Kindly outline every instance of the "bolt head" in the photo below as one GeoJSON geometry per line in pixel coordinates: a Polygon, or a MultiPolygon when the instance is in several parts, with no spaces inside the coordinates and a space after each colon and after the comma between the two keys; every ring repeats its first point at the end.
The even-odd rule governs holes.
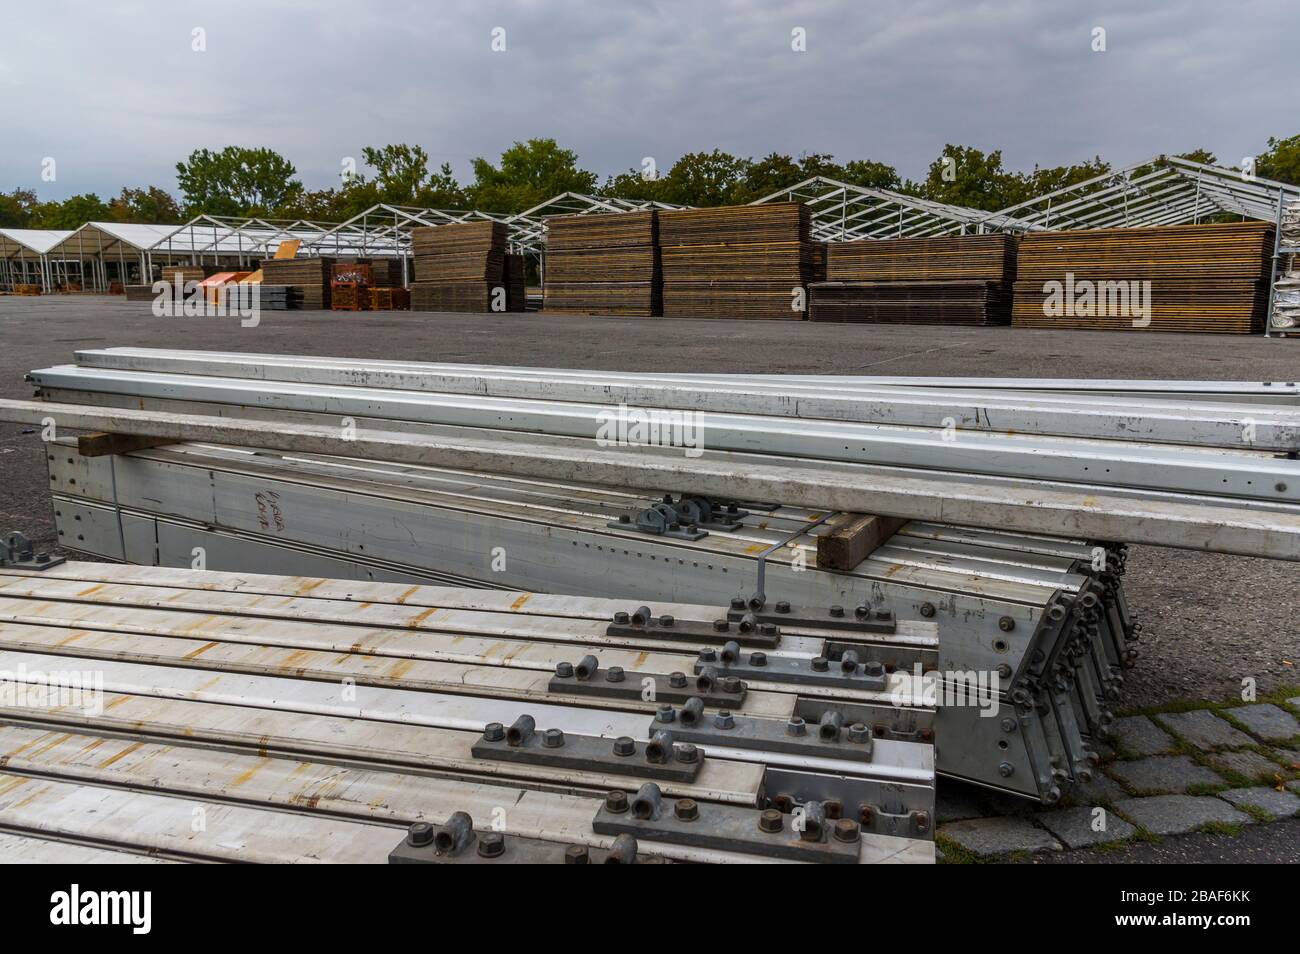
{"type": "Polygon", "coordinates": [[[747,609],[746,601],[743,598],[735,597],[730,600],[730,609],[739,611],[747,609]]]}
{"type": "Polygon", "coordinates": [[[834,618],[842,618],[845,614],[843,606],[837,604],[830,606],[829,615],[834,618]]]}
{"type": "Polygon", "coordinates": [[[791,612],[791,604],[787,601],[778,601],[775,605],[776,612],[782,614],[787,614],[791,612]]]}
{"type": "Polygon", "coordinates": [[[658,621],[661,627],[669,628],[675,625],[675,620],[673,616],[665,614],[660,616],[658,621]]]}
{"type": "Polygon", "coordinates": [[[859,826],[852,819],[842,818],[836,820],[832,828],[832,833],[835,840],[845,843],[854,843],[858,841],[860,836],[859,826]]]}
{"type": "Polygon", "coordinates": [[[669,674],[669,683],[672,688],[684,688],[687,684],[687,677],[685,673],[679,671],[669,674]]]}
{"type": "Polygon", "coordinates": [[[784,824],[784,818],[781,812],[775,809],[766,809],[760,813],[758,821],[758,826],[760,830],[766,833],[776,833],[782,831],[784,824]]]}
{"type": "Polygon", "coordinates": [[[503,740],[505,736],[505,728],[503,724],[498,722],[486,724],[483,734],[484,741],[495,742],[503,740]]]}
{"type": "Polygon", "coordinates": [[[1015,620],[1009,616],[1002,616],[998,622],[999,629],[1005,632],[1009,632],[1015,629],[1015,620]]]}
{"type": "Polygon", "coordinates": [[[850,741],[856,743],[865,743],[870,739],[871,735],[870,729],[863,723],[854,723],[848,729],[847,734],[850,741]]]}
{"type": "Polygon", "coordinates": [[[885,674],[885,669],[884,664],[879,661],[871,661],[865,664],[865,674],[870,677],[879,677],[885,674]]]}
{"type": "Polygon", "coordinates": [[[854,611],[855,617],[861,620],[867,619],[870,613],[870,609],[866,604],[861,604],[856,606],[854,611]]]}
{"type": "Polygon", "coordinates": [[[624,681],[625,675],[624,668],[617,666],[611,666],[606,671],[606,681],[612,683],[619,683],[624,681]]]}
{"type": "Polygon", "coordinates": [[[561,678],[572,678],[574,674],[574,668],[571,662],[561,662],[556,665],[555,671],[557,676],[561,678]]]}
{"type": "Polygon", "coordinates": [[[624,813],[628,811],[629,807],[629,800],[626,792],[619,790],[612,790],[606,793],[605,802],[606,810],[612,813],[624,813]]]}
{"type": "Polygon", "coordinates": [[[713,622],[713,627],[716,632],[725,632],[729,631],[730,625],[729,621],[725,619],[715,619],[713,622]]]}
{"type": "Polygon", "coordinates": [[[415,822],[408,827],[407,842],[414,847],[422,847],[432,843],[434,836],[434,828],[429,822],[415,822]]]}
{"type": "Polygon", "coordinates": [[[613,622],[617,624],[628,624],[630,621],[630,614],[626,612],[616,612],[613,617],[613,622]]]}
{"type": "Polygon", "coordinates": [[[998,766],[999,774],[1003,777],[1010,777],[1014,772],[1014,766],[1008,762],[1003,762],[998,766]]]}
{"type": "Polygon", "coordinates": [[[544,747],[551,748],[557,748],[562,747],[565,743],[565,739],[563,731],[557,728],[552,728],[544,731],[542,738],[542,743],[544,747]]]}
{"type": "Polygon", "coordinates": [[[703,663],[714,663],[717,659],[717,652],[713,649],[706,648],[699,651],[698,660],[703,663]]]}
{"type": "Polygon", "coordinates": [[[484,832],[478,840],[478,854],[482,857],[493,858],[500,857],[505,851],[505,836],[498,832],[484,832]]]}
{"type": "Polygon", "coordinates": [[[628,757],[634,755],[636,750],[635,741],[630,737],[618,737],[613,744],[613,754],[622,757],[628,757]]]}
{"type": "Polygon", "coordinates": [[[673,705],[662,705],[658,707],[656,714],[656,721],[660,723],[671,723],[675,721],[676,715],[673,705]]]}
{"type": "Polygon", "coordinates": [[[714,722],[715,728],[722,729],[731,729],[735,727],[735,722],[734,717],[729,710],[720,710],[715,716],[714,722]]]}
{"type": "Polygon", "coordinates": [[[578,845],[571,845],[566,848],[564,856],[564,864],[590,864],[590,859],[589,849],[586,846],[578,845]]]}
{"type": "Polygon", "coordinates": [[[695,800],[688,798],[678,799],[675,804],[674,809],[674,813],[677,819],[688,822],[697,820],[700,814],[698,804],[695,800]]]}
{"type": "Polygon", "coordinates": [[[829,661],[826,657],[818,656],[811,660],[811,667],[814,672],[825,672],[829,671],[829,661]]]}
{"type": "Polygon", "coordinates": [[[737,677],[733,676],[728,676],[723,678],[721,685],[723,692],[730,694],[737,694],[741,692],[742,688],[741,680],[737,677]]]}
{"type": "Polygon", "coordinates": [[[698,747],[691,743],[680,743],[675,746],[675,756],[678,762],[685,764],[693,764],[699,761],[700,755],[698,747]]]}
{"type": "Polygon", "coordinates": [[[759,633],[764,636],[776,636],[778,632],[777,624],[769,623],[762,623],[759,627],[759,633]]]}
{"type": "Polygon", "coordinates": [[[788,735],[798,737],[806,734],[806,721],[800,717],[796,716],[789,719],[786,726],[786,732],[788,735]]]}

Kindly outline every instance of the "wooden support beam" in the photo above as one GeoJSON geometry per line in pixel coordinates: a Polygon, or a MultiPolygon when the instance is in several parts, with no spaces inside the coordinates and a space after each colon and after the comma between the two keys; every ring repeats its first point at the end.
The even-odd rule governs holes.
{"type": "Polygon", "coordinates": [[[97,432],[78,436],[78,453],[84,457],[95,457],[111,455],[118,455],[165,445],[176,443],[173,439],[118,433],[97,432]]]}
{"type": "Polygon", "coordinates": [[[817,538],[817,568],[844,571],[850,571],[908,522],[903,518],[866,514],[845,513],[829,521],[832,531],[817,538]]]}

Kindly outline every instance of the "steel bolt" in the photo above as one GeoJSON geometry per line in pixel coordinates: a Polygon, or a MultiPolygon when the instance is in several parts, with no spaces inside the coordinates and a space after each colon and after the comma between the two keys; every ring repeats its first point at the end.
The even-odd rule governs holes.
{"type": "Polygon", "coordinates": [[[483,733],[484,740],[490,742],[497,742],[503,740],[505,736],[505,729],[503,724],[498,722],[494,722],[486,725],[483,733]]]}
{"type": "Polygon", "coordinates": [[[561,662],[556,665],[555,671],[557,676],[561,678],[572,678],[574,674],[574,668],[571,662],[561,662]]]}
{"type": "Polygon", "coordinates": [[[924,832],[928,830],[930,826],[930,813],[925,811],[917,811],[914,816],[914,821],[918,832],[924,832]]]}
{"type": "Polygon", "coordinates": [[[858,841],[860,836],[859,827],[853,820],[846,818],[840,818],[835,823],[832,829],[833,836],[837,841],[845,843],[854,843],[858,841]]]}
{"type": "Polygon", "coordinates": [[[624,681],[625,675],[624,668],[617,666],[611,666],[606,671],[606,681],[612,683],[620,683],[624,681]]]}
{"type": "Polygon", "coordinates": [[[687,684],[687,677],[685,673],[680,671],[675,671],[669,675],[669,685],[674,688],[684,688],[687,684]]]}
{"type": "Polygon", "coordinates": [[[713,627],[716,632],[725,632],[729,631],[730,623],[727,619],[715,619],[713,622],[713,627]]]}
{"type": "Polygon", "coordinates": [[[847,734],[850,741],[856,743],[865,743],[870,739],[871,735],[869,728],[864,724],[859,722],[851,725],[848,729],[847,734]]]}
{"type": "Polygon", "coordinates": [[[782,614],[787,614],[791,612],[791,604],[787,601],[778,601],[775,605],[776,612],[782,614]]]}
{"type": "Polygon", "coordinates": [[[926,602],[921,605],[920,610],[922,616],[926,618],[932,618],[936,612],[935,606],[931,602],[926,602]]]}
{"type": "Polygon", "coordinates": [[[859,604],[854,611],[856,617],[861,620],[867,619],[870,613],[870,608],[864,604],[859,604]]]}
{"type": "Polygon", "coordinates": [[[829,669],[829,660],[825,657],[819,656],[812,659],[811,664],[812,670],[816,672],[827,672],[829,669]]]}
{"type": "Polygon", "coordinates": [[[806,734],[806,722],[802,717],[794,716],[789,719],[787,723],[786,730],[787,735],[798,737],[806,734]]]}
{"type": "Polygon", "coordinates": [[[544,747],[551,748],[556,748],[563,747],[565,743],[565,739],[563,731],[557,728],[551,728],[544,731],[542,738],[542,743],[544,747]]]}
{"type": "Polygon", "coordinates": [[[1001,719],[1001,727],[1004,732],[1010,733],[1015,731],[1017,727],[1016,721],[1013,718],[1008,717],[1001,719]]]}
{"type": "Polygon", "coordinates": [[[1014,766],[1008,762],[1002,762],[999,766],[999,772],[1002,777],[1010,777],[1014,772],[1014,766]]]}
{"type": "Polygon", "coordinates": [[[423,847],[428,845],[433,841],[434,835],[434,828],[430,823],[424,822],[417,822],[409,825],[407,840],[410,845],[414,847],[423,847]]]}
{"type": "Polygon", "coordinates": [[[877,678],[884,675],[885,671],[884,663],[878,661],[869,661],[865,666],[865,674],[870,677],[877,678]]]}
{"type": "Polygon", "coordinates": [[[767,665],[767,658],[765,653],[761,652],[752,652],[749,658],[749,664],[754,667],[763,667],[767,665]]]}
{"type": "Polygon", "coordinates": [[[627,812],[629,805],[628,797],[626,792],[619,790],[611,790],[606,795],[605,806],[608,812],[620,814],[627,812]]]}
{"type": "Polygon", "coordinates": [[[1009,616],[1002,616],[998,622],[999,629],[1005,632],[1009,632],[1015,629],[1015,620],[1009,616]]]}
{"type": "Polygon", "coordinates": [[[699,663],[714,663],[717,659],[717,654],[715,650],[708,648],[700,649],[698,656],[699,663]]]}
{"type": "Polygon", "coordinates": [[[744,598],[736,597],[730,600],[730,607],[732,610],[743,611],[748,607],[744,598]]]}
{"type": "Polygon", "coordinates": [[[773,623],[761,623],[759,627],[759,633],[764,636],[771,637],[778,635],[778,627],[773,623]]]}
{"type": "Polygon", "coordinates": [[[695,800],[688,798],[678,799],[675,804],[674,811],[676,818],[682,821],[691,822],[699,819],[699,807],[695,800]]]}
{"type": "Polygon", "coordinates": [[[635,742],[631,737],[618,737],[613,744],[613,754],[622,757],[627,757],[635,754],[636,749],[635,742]]]}
{"type": "Polygon", "coordinates": [[[586,846],[580,845],[571,845],[566,848],[564,856],[564,864],[590,864],[590,859],[589,849],[586,846]]]}
{"type": "Polygon", "coordinates": [[[490,858],[500,857],[505,852],[505,840],[504,835],[498,832],[486,832],[479,838],[478,853],[481,857],[490,858]]]}
{"type": "Polygon", "coordinates": [[[735,676],[727,676],[722,679],[721,687],[723,692],[729,694],[739,694],[742,690],[742,684],[740,679],[735,676]]]}
{"type": "Polygon", "coordinates": [[[1012,670],[1009,664],[1004,663],[998,666],[997,670],[999,677],[1004,679],[1009,678],[1012,674],[1012,670]]]}
{"type": "Polygon", "coordinates": [[[693,764],[699,761],[700,755],[699,749],[696,745],[689,743],[680,743],[675,746],[675,756],[678,762],[685,764],[693,764]]]}
{"type": "Polygon", "coordinates": [[[613,617],[613,622],[617,624],[628,624],[630,621],[630,614],[626,612],[616,612],[613,617]]]}
{"type": "Polygon", "coordinates": [[[670,615],[664,614],[659,617],[659,625],[662,627],[671,627],[674,625],[675,621],[674,617],[670,615]]]}
{"type": "Polygon", "coordinates": [[[891,619],[893,615],[891,610],[880,609],[875,611],[874,615],[877,620],[882,621],[887,621],[891,619]]]}
{"type": "Polygon", "coordinates": [[[837,604],[830,606],[829,615],[834,618],[842,618],[845,614],[843,606],[837,604]]]}
{"type": "Polygon", "coordinates": [[[714,722],[715,728],[727,730],[731,729],[735,727],[735,721],[731,712],[727,710],[720,710],[715,716],[714,722]]]}
{"type": "Polygon", "coordinates": [[[758,821],[758,826],[760,830],[766,833],[776,833],[782,831],[784,826],[784,818],[781,812],[775,809],[766,809],[760,813],[758,821]]]}
{"type": "Polygon", "coordinates": [[[656,721],[660,723],[671,723],[675,721],[676,715],[673,705],[662,705],[658,707],[656,715],[656,721]]]}

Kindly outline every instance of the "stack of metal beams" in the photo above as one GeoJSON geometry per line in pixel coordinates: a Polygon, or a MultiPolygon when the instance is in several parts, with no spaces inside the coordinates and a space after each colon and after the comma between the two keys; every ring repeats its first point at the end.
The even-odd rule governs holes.
{"type": "Polygon", "coordinates": [[[1254,221],[1237,223],[1028,233],[1021,241],[1012,323],[1024,327],[1201,332],[1248,334],[1262,332],[1266,315],[1275,231],[1270,223],[1254,221]]]}
{"type": "Polygon", "coordinates": [[[818,250],[810,236],[811,210],[799,203],[771,203],[762,205],[725,207],[659,212],[659,230],[663,279],[663,313],[667,318],[803,319],[807,285],[813,280],[818,250]]]}
{"type": "Polygon", "coordinates": [[[505,310],[506,294],[504,286],[507,227],[503,222],[485,221],[413,229],[411,235],[415,276],[411,289],[411,307],[414,311],[486,312],[493,310],[494,298],[499,298],[501,305],[494,310],[505,310]]]}
{"type": "Polygon", "coordinates": [[[814,284],[809,290],[810,320],[977,325],[1005,324],[1010,318],[1012,284],[1016,273],[1016,239],[1007,233],[832,243],[827,250],[826,282],[814,284]]]}
{"type": "Polygon", "coordinates": [[[547,219],[544,300],[545,310],[571,313],[628,316],[654,316],[662,313],[662,280],[658,242],[657,212],[652,211],[566,216],[547,219]]]}
{"type": "MultiPolygon", "coordinates": [[[[898,642],[865,626],[828,633],[798,621],[757,629],[726,620],[726,607],[624,601],[308,578],[68,563],[42,569],[0,569],[0,668],[14,675],[0,704],[0,740],[7,755],[0,781],[0,858],[57,861],[377,862],[451,864],[738,862],[805,863],[933,862],[935,708],[924,703],[911,673],[877,676],[847,663],[898,642]],[[728,673],[724,659],[762,655],[767,671],[745,680],[728,673]],[[807,685],[808,661],[833,651],[835,678],[807,685]],[[46,698],[55,685],[61,704],[26,705],[27,696],[46,698]],[[194,825],[197,798],[209,823],[194,825]],[[706,651],[723,667],[699,666],[706,651]]],[[[934,633],[913,631],[908,650],[933,660],[934,633]]]]}
{"type": "Polygon", "coordinates": [[[526,310],[527,297],[526,290],[526,267],[525,256],[521,254],[506,254],[504,267],[506,295],[506,310],[512,312],[522,312],[526,310]]]}
{"type": "MultiPolygon", "coordinates": [[[[0,402],[5,418],[197,442],[96,458],[61,445],[48,455],[63,543],[111,558],[188,565],[197,545],[213,567],[298,567],[302,572],[369,579],[432,580],[644,599],[740,600],[740,610],[781,615],[781,602],[813,608],[828,621],[836,604],[884,614],[896,627],[938,621],[941,673],[988,672],[997,720],[958,705],[939,709],[954,744],[941,745],[940,771],[1051,802],[1070,779],[1085,779],[1138,632],[1123,603],[1124,540],[1300,560],[1300,461],[1280,456],[1300,449],[1300,388],[1187,382],[1071,382],[630,374],[131,349],[79,352],[78,365],[32,372],[46,402],[0,402]],[[848,565],[824,571],[807,558],[842,521],[838,511],[911,517],[848,565]],[[340,438],[338,420],[352,417],[357,433],[340,438]]],[[[911,665],[898,655],[876,659],[884,668],[911,665]]]]}
{"type": "Polygon", "coordinates": [[[302,257],[289,259],[266,259],[261,262],[263,277],[262,284],[270,286],[286,286],[293,289],[292,295],[300,308],[314,310],[329,310],[331,303],[330,282],[333,265],[341,260],[333,257],[302,257]]]}

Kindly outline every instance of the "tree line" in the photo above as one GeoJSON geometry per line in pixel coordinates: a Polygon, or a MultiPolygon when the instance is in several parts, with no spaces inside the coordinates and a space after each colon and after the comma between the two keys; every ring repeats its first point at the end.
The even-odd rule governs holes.
{"type": "MultiPolygon", "coordinates": [[[[816,175],[864,186],[884,188],[923,198],[992,212],[1107,173],[1112,167],[1099,156],[1075,164],[1021,171],[1005,169],[1001,152],[948,144],[920,180],[903,179],[892,165],[865,159],[838,162],[829,154],[806,153],[796,157],[775,153],[754,160],[717,150],[684,154],[663,171],[648,157],[640,166],[604,179],[581,167],[578,155],[546,137],[511,144],[495,162],[480,157],[472,161],[473,181],[461,184],[446,162],[434,169],[426,149],[402,143],[362,149],[361,163],[348,163],[337,186],[313,190],[305,188],[292,162],[271,149],[228,146],[220,150],[197,149],[176,165],[178,196],[159,186],[127,187],[107,202],[92,192],[59,201],[41,201],[33,188],[18,188],[0,195],[0,227],[74,229],[88,221],[105,221],[178,224],[200,214],[342,221],[378,204],[516,214],[564,192],[702,206],[748,203],[816,175]]],[[[1283,139],[1270,138],[1255,162],[1255,174],[1300,186],[1300,134],[1283,139]]],[[[1214,154],[1199,148],[1181,157],[1216,165],[1214,154]]]]}

